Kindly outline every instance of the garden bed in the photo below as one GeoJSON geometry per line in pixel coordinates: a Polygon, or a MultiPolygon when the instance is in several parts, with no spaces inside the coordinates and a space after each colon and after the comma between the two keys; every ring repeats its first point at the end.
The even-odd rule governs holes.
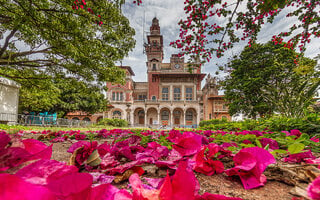
{"type": "MultiPolygon", "coordinates": [[[[189,175],[194,176],[199,183],[199,187],[195,186],[196,197],[189,199],[213,199],[203,194],[217,194],[227,196],[214,199],[227,199],[232,197],[251,200],[266,199],[307,199],[307,194],[305,190],[309,183],[317,177],[317,165],[318,152],[313,152],[312,157],[304,155],[294,160],[292,156],[308,152],[311,147],[318,147],[317,138],[312,138],[295,131],[279,133],[246,132],[230,133],[207,131],[200,131],[186,132],[174,130],[169,132],[143,131],[102,130],[83,133],[78,131],[56,132],[45,131],[41,133],[37,132],[19,132],[22,140],[31,139],[40,140],[48,146],[52,144],[52,154],[51,159],[66,163],[71,163],[78,167],[79,171],[92,174],[97,173],[106,174],[113,177],[112,185],[120,189],[124,189],[130,194],[140,192],[142,196],[151,191],[163,191],[160,186],[144,186],[144,189],[133,187],[133,179],[129,182],[128,178],[137,172],[143,184],[147,184],[146,179],[159,180],[166,177],[168,172],[171,177],[178,177],[177,170],[183,161],[188,161],[188,167],[194,169],[189,175]],[[278,144],[278,153],[273,153],[276,158],[275,162],[269,165],[264,172],[268,181],[257,183],[262,185],[244,189],[244,179],[240,179],[241,175],[229,176],[224,171],[233,169],[235,166],[234,157],[242,149],[258,148],[271,153],[277,149],[269,149],[275,143],[264,144],[262,138],[273,138],[278,144]],[[102,144],[109,144],[110,153],[114,155],[118,163],[111,167],[104,167],[100,164],[95,166],[89,166],[87,162],[91,150],[83,151],[79,148],[71,153],[66,152],[71,148],[80,144],[91,143],[96,140],[98,150],[102,144]],[[133,155],[137,161],[140,154],[151,149],[147,147],[154,140],[159,145],[154,148],[168,148],[168,153],[178,149],[180,158],[160,166],[157,161],[168,161],[168,155],[149,161],[140,162],[127,168],[120,168],[135,161],[128,158],[133,155]],[[209,159],[223,162],[223,171],[209,167],[213,172],[203,167],[210,165],[202,160],[202,166],[197,166],[200,158],[198,153],[207,145],[207,150],[203,151],[204,160],[210,150],[209,144],[219,148],[216,155],[209,159]],[[110,150],[110,147],[115,147],[119,144],[117,148],[121,149],[125,141],[129,141],[128,146],[131,152],[128,154],[124,153],[120,155],[118,151],[110,150]],[[223,140],[229,140],[230,144],[236,143],[232,148],[220,149],[224,144],[223,140]],[[201,135],[200,147],[196,145],[196,140],[191,139],[201,135]],[[82,159],[69,159],[73,156],[82,155],[82,159]],[[297,143],[296,147],[292,151],[292,145],[297,143]],[[108,168],[118,168],[112,171],[108,168]],[[296,149],[301,147],[303,145],[303,149],[296,149]],[[287,143],[280,140],[284,139],[287,143]],[[224,154],[229,156],[220,156],[224,154]],[[286,151],[291,147],[290,151],[286,151]]],[[[29,161],[24,164],[5,171],[14,174],[23,166],[36,161],[29,161]]],[[[107,184],[95,181],[93,186],[107,184]]],[[[101,153],[100,158],[105,161],[101,153]]],[[[155,198],[147,197],[151,200],[155,198]]]]}

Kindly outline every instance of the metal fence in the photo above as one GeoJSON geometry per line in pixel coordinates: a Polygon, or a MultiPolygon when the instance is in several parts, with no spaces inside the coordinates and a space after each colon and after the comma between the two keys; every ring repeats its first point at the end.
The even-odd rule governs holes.
{"type": "Polygon", "coordinates": [[[93,123],[89,121],[75,120],[60,118],[55,117],[51,116],[35,115],[16,114],[4,113],[0,113],[0,121],[1,123],[12,124],[16,124],[28,126],[48,126],[69,127],[83,127],[88,126],[93,124],[93,123]]]}

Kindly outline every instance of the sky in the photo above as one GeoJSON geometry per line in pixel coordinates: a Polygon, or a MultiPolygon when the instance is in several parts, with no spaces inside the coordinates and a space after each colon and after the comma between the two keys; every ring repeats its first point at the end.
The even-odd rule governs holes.
{"type": "MultiPolygon", "coordinates": [[[[143,0],[143,4],[139,6],[133,5],[130,1],[123,6],[122,11],[126,17],[128,17],[131,26],[135,29],[136,33],[135,38],[136,42],[136,46],[133,51],[128,54],[130,55],[122,61],[122,65],[130,66],[133,70],[135,74],[134,81],[141,82],[145,82],[147,78],[146,73],[146,56],[143,52],[143,43],[146,42],[146,36],[148,35],[151,24],[154,17],[158,18],[164,41],[164,62],[168,64],[171,54],[179,53],[178,49],[169,46],[169,43],[179,38],[179,30],[178,21],[185,16],[183,8],[184,8],[184,0],[143,0]]],[[[258,42],[264,43],[271,40],[272,36],[283,31],[288,30],[289,25],[295,22],[295,19],[290,19],[285,18],[285,12],[276,17],[274,23],[266,25],[261,31],[258,37],[258,42]]],[[[202,69],[202,73],[214,75],[217,70],[219,65],[223,65],[234,55],[238,54],[244,47],[247,43],[247,41],[236,45],[233,49],[226,52],[225,56],[218,58],[214,57],[210,62],[205,64],[202,69]]],[[[312,58],[320,54],[320,47],[316,44],[320,44],[320,38],[312,40],[307,46],[307,49],[305,53],[306,56],[312,58]]],[[[223,23],[223,21],[217,21],[217,23],[223,23]]],[[[224,75],[224,73],[220,73],[220,77],[224,75]]]]}

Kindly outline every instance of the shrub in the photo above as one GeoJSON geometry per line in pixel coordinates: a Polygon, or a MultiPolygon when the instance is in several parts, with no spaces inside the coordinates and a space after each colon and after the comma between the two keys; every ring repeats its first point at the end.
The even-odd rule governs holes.
{"type": "Polygon", "coordinates": [[[96,124],[99,125],[106,126],[121,127],[126,127],[128,126],[128,122],[126,120],[122,119],[112,119],[106,118],[101,120],[96,124]]]}

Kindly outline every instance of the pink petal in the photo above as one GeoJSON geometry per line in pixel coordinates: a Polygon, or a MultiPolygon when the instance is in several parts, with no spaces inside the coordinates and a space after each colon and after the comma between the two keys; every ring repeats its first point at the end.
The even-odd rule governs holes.
{"type": "Polygon", "coordinates": [[[4,132],[1,132],[0,130],[0,150],[4,149],[6,147],[10,141],[11,140],[9,136],[4,132]]]}
{"type": "Polygon", "coordinates": [[[51,179],[49,178],[47,187],[60,199],[75,200],[86,200],[89,198],[93,179],[91,175],[87,173],[72,173],[57,179],[51,179]]]}
{"type": "Polygon", "coordinates": [[[78,168],[74,166],[70,166],[66,165],[63,163],[53,160],[41,160],[34,162],[19,170],[16,174],[16,175],[33,184],[46,185],[48,181],[46,180],[50,177],[52,179],[56,179],[64,176],[68,174],[75,173],[78,171],[78,168]]]}
{"type": "Polygon", "coordinates": [[[173,196],[172,194],[172,199],[177,200],[193,200],[195,197],[196,189],[196,182],[197,182],[196,178],[191,170],[187,168],[188,163],[185,161],[181,161],[178,168],[173,177],[172,182],[172,190],[173,196]]]}
{"type": "Polygon", "coordinates": [[[308,195],[311,199],[316,200],[320,199],[320,176],[318,177],[311,183],[309,185],[307,189],[308,195]]]}
{"type": "Polygon", "coordinates": [[[129,181],[132,187],[133,193],[133,200],[157,200],[159,196],[159,190],[151,189],[152,190],[145,189],[143,188],[142,183],[138,174],[136,173],[132,175],[131,175],[129,179],[129,181]]]}
{"type": "Polygon", "coordinates": [[[159,199],[164,200],[171,200],[172,198],[172,194],[173,196],[172,186],[169,174],[167,172],[167,176],[165,178],[164,182],[161,187],[160,190],[159,199]]]}
{"type": "Polygon", "coordinates": [[[42,186],[34,185],[30,183],[24,181],[24,180],[17,176],[8,174],[0,174],[0,199],[7,200],[43,200],[43,199],[50,200],[56,200],[57,198],[46,188],[42,186]]]}
{"type": "Polygon", "coordinates": [[[30,160],[39,159],[50,159],[52,155],[52,144],[49,146],[37,140],[33,139],[24,139],[26,140],[22,140],[23,144],[24,144],[25,148],[29,153],[33,155],[30,159],[30,160]]]}
{"type": "Polygon", "coordinates": [[[114,197],[117,192],[119,192],[119,189],[114,186],[110,184],[103,184],[93,188],[92,189],[90,200],[114,200],[114,197]]]}

